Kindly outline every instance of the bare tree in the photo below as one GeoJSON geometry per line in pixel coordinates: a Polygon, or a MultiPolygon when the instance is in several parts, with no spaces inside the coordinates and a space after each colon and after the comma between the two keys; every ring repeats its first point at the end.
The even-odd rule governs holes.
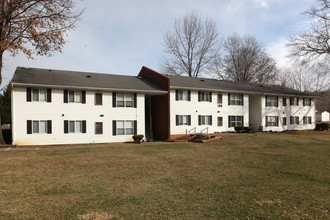
{"type": "Polygon", "coordinates": [[[290,68],[284,69],[281,72],[280,77],[278,77],[280,84],[300,91],[307,91],[319,93],[320,92],[329,89],[330,81],[330,64],[321,62],[317,62],[312,65],[309,63],[294,62],[290,68]]]}
{"type": "Polygon", "coordinates": [[[176,75],[182,75],[186,74],[190,77],[197,77],[205,72],[213,60],[218,57],[220,46],[220,36],[215,24],[215,22],[209,19],[204,20],[194,12],[190,12],[181,19],[175,19],[174,28],[172,31],[168,31],[165,35],[163,45],[168,56],[165,58],[161,67],[163,72],[176,75]]]}
{"type": "MultiPolygon", "coordinates": [[[[30,58],[32,58],[34,54],[39,55],[51,55],[57,51],[61,51],[65,43],[65,32],[75,27],[77,21],[82,13],[82,11],[74,11],[74,5],[73,0],[0,0],[0,86],[2,82],[2,76],[1,72],[2,66],[2,60],[4,52],[8,51],[12,56],[22,52],[30,58]]],[[[0,130],[0,144],[4,142],[0,130]]]]}
{"type": "Polygon", "coordinates": [[[330,59],[330,0],[318,0],[318,7],[311,7],[308,11],[304,12],[311,17],[312,21],[311,25],[308,30],[303,31],[295,35],[291,35],[289,38],[289,42],[287,45],[289,49],[290,56],[296,59],[303,59],[308,61],[314,60],[318,58],[324,58],[328,63],[330,59]]]}
{"type": "Polygon", "coordinates": [[[278,71],[276,67],[276,61],[268,55],[263,45],[258,42],[255,37],[251,36],[245,36],[241,37],[235,34],[231,35],[224,41],[223,50],[223,55],[221,59],[218,59],[214,65],[216,73],[218,74],[220,78],[226,80],[247,82],[262,83],[272,83],[275,79],[278,71]]]}

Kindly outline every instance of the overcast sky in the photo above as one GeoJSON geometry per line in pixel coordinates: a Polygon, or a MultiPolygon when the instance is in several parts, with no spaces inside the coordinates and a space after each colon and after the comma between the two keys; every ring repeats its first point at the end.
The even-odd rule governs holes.
{"type": "Polygon", "coordinates": [[[164,50],[162,44],[164,33],[173,27],[174,19],[183,17],[188,11],[195,11],[204,18],[211,18],[216,22],[217,27],[224,37],[236,33],[240,35],[248,34],[253,35],[264,44],[268,52],[281,66],[286,65],[286,51],[285,44],[289,35],[308,27],[308,17],[301,13],[316,3],[316,0],[77,0],[77,7],[86,9],[76,28],[68,33],[68,41],[62,53],[58,53],[51,57],[37,57],[33,60],[29,60],[23,55],[12,57],[5,52],[3,71],[3,86],[8,84],[12,77],[17,66],[92,72],[116,74],[137,75],[143,65],[158,71],[164,54],[164,50]]]}

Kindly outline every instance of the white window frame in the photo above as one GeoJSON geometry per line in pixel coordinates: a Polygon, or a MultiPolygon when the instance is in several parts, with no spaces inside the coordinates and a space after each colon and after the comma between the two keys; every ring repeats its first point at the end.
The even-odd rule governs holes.
{"type": "Polygon", "coordinates": [[[124,107],[133,108],[134,106],[134,93],[116,93],[116,107],[124,107]],[[121,104],[118,104],[119,103],[121,104]]]}
{"type": "Polygon", "coordinates": [[[47,134],[48,130],[47,129],[47,120],[33,120],[32,123],[32,134],[47,134]],[[41,125],[44,124],[44,127],[41,125]],[[43,128],[45,129],[42,129],[43,128]]]}
{"type": "Polygon", "coordinates": [[[200,125],[211,125],[211,115],[201,115],[201,121],[200,125]]]}
{"type": "Polygon", "coordinates": [[[243,126],[244,125],[243,116],[239,116],[241,115],[237,116],[227,116],[230,118],[228,118],[230,121],[230,127],[241,126],[243,126]],[[233,119],[235,120],[232,120],[233,119]]]}
{"type": "Polygon", "coordinates": [[[266,119],[266,127],[278,127],[278,116],[267,116],[266,119]]]}
{"type": "Polygon", "coordinates": [[[219,116],[221,117],[217,117],[217,126],[219,127],[223,127],[223,117],[219,116]],[[222,123],[219,123],[220,122],[222,123]]]}
{"type": "Polygon", "coordinates": [[[71,103],[82,103],[82,91],[80,91],[68,90],[68,102],[71,103]]]}
{"type": "Polygon", "coordinates": [[[278,103],[278,98],[275,96],[266,96],[266,107],[277,107],[278,103]]]}
{"type": "Polygon", "coordinates": [[[73,120],[69,121],[68,122],[68,133],[82,133],[82,122],[83,124],[82,120],[72,121],[73,120]],[[80,123],[80,127],[79,125],[80,123]],[[72,126],[73,124],[73,128],[72,126]]]}
{"type": "Polygon", "coordinates": [[[221,94],[217,94],[217,105],[218,107],[222,107],[223,105],[223,95],[221,94]]]}
{"type": "Polygon", "coordinates": [[[31,94],[32,92],[32,96],[31,100],[34,102],[47,102],[47,89],[44,89],[32,88],[31,94]],[[44,94],[44,99],[41,99],[41,98],[44,94]]]}
{"type": "Polygon", "coordinates": [[[177,90],[177,101],[188,101],[188,95],[189,97],[188,91],[189,90],[177,90]]]}
{"type": "Polygon", "coordinates": [[[133,135],[134,133],[134,120],[117,120],[116,123],[116,135],[133,135]],[[131,127],[129,126],[130,124],[131,126],[131,127]]]}
{"type": "Polygon", "coordinates": [[[240,94],[232,93],[230,95],[229,103],[230,101],[229,105],[238,105],[242,106],[243,104],[244,95],[240,94]]]}
{"type": "Polygon", "coordinates": [[[200,102],[210,102],[211,98],[211,96],[210,92],[204,92],[200,91],[200,102]]]}

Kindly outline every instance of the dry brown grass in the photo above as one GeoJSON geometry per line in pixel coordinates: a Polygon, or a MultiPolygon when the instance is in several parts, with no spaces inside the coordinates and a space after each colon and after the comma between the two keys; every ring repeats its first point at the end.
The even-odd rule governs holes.
{"type": "Polygon", "coordinates": [[[224,139],[216,142],[203,144],[182,143],[145,145],[132,145],[104,147],[94,147],[75,149],[49,149],[37,151],[24,151],[0,152],[0,219],[199,219],[232,218],[266,219],[270,218],[323,219],[329,218],[330,154],[330,132],[296,132],[285,133],[225,135],[224,139]]]}

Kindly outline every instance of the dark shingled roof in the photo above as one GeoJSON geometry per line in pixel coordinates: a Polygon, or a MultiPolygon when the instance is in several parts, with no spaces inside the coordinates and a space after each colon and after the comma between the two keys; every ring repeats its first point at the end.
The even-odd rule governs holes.
{"type": "Polygon", "coordinates": [[[68,71],[56,70],[40,69],[36,68],[29,68],[17,67],[11,83],[16,84],[35,85],[72,88],[79,88],[109,90],[119,91],[123,90],[132,91],[138,91],[148,93],[167,93],[167,91],[156,85],[146,79],[141,78],[134,76],[121,75],[103,74],[83,72],[68,71]]]}
{"type": "Polygon", "coordinates": [[[251,83],[243,82],[234,82],[205,78],[198,78],[179,76],[171,75],[167,77],[171,78],[170,79],[171,88],[188,88],[194,90],[214,90],[219,91],[238,92],[262,94],[267,94],[295,96],[300,96],[309,97],[314,95],[310,93],[302,92],[284,87],[272,85],[263,85],[251,83]]]}

